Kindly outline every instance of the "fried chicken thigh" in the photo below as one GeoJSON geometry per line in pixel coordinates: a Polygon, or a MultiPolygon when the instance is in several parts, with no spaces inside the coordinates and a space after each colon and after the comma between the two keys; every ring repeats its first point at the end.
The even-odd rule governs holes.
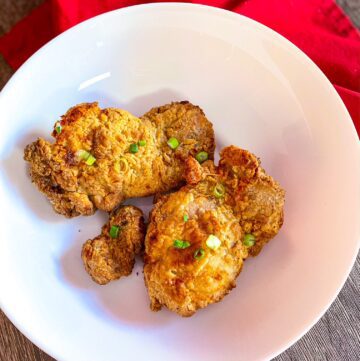
{"type": "Polygon", "coordinates": [[[101,234],[95,238],[87,241],[83,246],[81,254],[86,270],[95,282],[102,285],[119,278],[123,276],[127,276],[131,274],[135,261],[135,257],[142,249],[145,236],[145,227],[143,215],[141,210],[133,206],[121,206],[110,214],[109,220],[102,228],[101,234]]]}
{"type": "Polygon", "coordinates": [[[222,299],[234,286],[243,265],[243,261],[250,255],[254,256],[258,254],[266,243],[277,234],[283,222],[284,192],[278,183],[261,168],[259,160],[252,154],[244,150],[231,146],[222,150],[219,166],[215,167],[212,161],[207,161],[200,165],[194,158],[189,157],[186,162],[185,178],[188,184],[172,194],[160,197],[150,215],[150,221],[145,241],[145,253],[144,276],[151,302],[151,309],[157,311],[163,306],[183,316],[191,316],[199,309],[222,299]]]}
{"type": "Polygon", "coordinates": [[[56,123],[52,134],[55,138],[55,143],[50,143],[41,138],[27,146],[24,153],[24,159],[29,162],[31,178],[38,188],[51,202],[55,211],[67,217],[92,214],[98,209],[110,211],[127,198],[147,196],[168,191],[181,185],[185,159],[190,155],[194,156],[201,151],[207,152],[210,159],[213,159],[214,147],[214,135],[212,126],[200,108],[187,102],[178,102],[152,109],[139,119],[126,111],[114,108],[100,109],[97,103],[83,103],[72,108],[56,123]],[[174,137],[176,142],[168,143],[174,137]]]}

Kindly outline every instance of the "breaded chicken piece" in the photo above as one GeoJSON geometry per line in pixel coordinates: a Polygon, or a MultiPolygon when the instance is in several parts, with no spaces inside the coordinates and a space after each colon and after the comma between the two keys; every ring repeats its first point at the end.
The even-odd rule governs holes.
{"type": "Polygon", "coordinates": [[[139,254],[142,249],[145,236],[145,227],[143,215],[141,210],[133,206],[121,206],[110,214],[109,220],[102,228],[101,234],[95,238],[89,240],[83,245],[81,254],[86,270],[95,282],[102,285],[119,278],[123,276],[127,276],[131,274],[135,261],[135,256],[139,254]]]}
{"type": "Polygon", "coordinates": [[[186,162],[185,178],[188,184],[176,192],[159,198],[152,211],[145,241],[144,276],[151,302],[150,306],[152,310],[157,311],[163,306],[183,316],[192,316],[197,310],[220,300],[235,286],[235,282],[248,255],[257,255],[265,243],[275,236],[283,223],[284,192],[276,181],[271,178],[261,167],[258,159],[253,154],[230,145],[222,151],[219,166],[215,167],[212,161],[206,161],[201,165],[191,156],[186,162]]]}
{"type": "Polygon", "coordinates": [[[31,178],[41,192],[45,194],[52,204],[55,211],[68,217],[93,214],[98,209],[110,211],[127,198],[147,196],[167,191],[181,185],[185,159],[190,155],[194,156],[201,151],[207,152],[210,159],[213,159],[214,147],[214,134],[212,126],[200,108],[185,101],[154,108],[139,119],[126,111],[114,108],[100,109],[97,103],[84,103],[71,108],[55,125],[52,134],[55,138],[55,143],[50,143],[41,138],[27,146],[24,153],[24,159],[29,162],[31,178]],[[173,142],[168,144],[170,138],[176,138],[180,145],[173,142]]]}
{"type": "Polygon", "coordinates": [[[249,254],[254,257],[261,251],[262,247],[278,233],[283,223],[284,215],[284,209],[285,193],[279,184],[270,176],[265,171],[260,164],[260,160],[254,155],[249,152],[240,149],[234,146],[230,146],[223,149],[219,163],[218,172],[221,180],[225,186],[227,196],[225,197],[226,203],[230,205],[233,209],[235,216],[239,219],[241,228],[245,234],[252,234],[256,240],[255,245],[249,248],[249,254]]]}

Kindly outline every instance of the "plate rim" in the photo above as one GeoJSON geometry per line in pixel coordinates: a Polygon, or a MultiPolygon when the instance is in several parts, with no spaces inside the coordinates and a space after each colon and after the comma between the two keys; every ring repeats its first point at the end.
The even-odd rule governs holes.
{"type": "MultiPolygon", "coordinates": [[[[244,22],[276,38],[288,47],[295,49],[296,54],[306,61],[308,66],[312,67],[323,82],[327,83],[332,98],[337,100],[338,104],[341,108],[347,123],[345,126],[351,128],[349,134],[358,145],[358,150],[360,150],[357,134],[353,121],[347,109],[340,96],[330,81],[314,61],[309,58],[301,49],[285,37],[269,27],[244,15],[228,10],[212,6],[192,3],[172,2],[163,2],[159,3],[151,3],[128,6],[103,13],[85,20],[61,33],[38,49],[33,55],[24,62],[12,76],[0,92],[0,106],[7,93],[14,85],[23,72],[47,50],[47,48],[55,43],[66,34],[75,31],[81,31],[82,27],[101,18],[117,14],[130,13],[140,11],[146,11],[154,9],[187,8],[193,10],[216,13],[220,17],[226,16],[235,20],[244,22]]],[[[336,290],[331,296],[326,304],[314,319],[309,322],[303,330],[283,343],[277,350],[267,353],[266,359],[271,359],[281,354],[299,340],[320,320],[330,307],[342,289],[355,263],[360,247],[360,234],[358,234],[355,247],[357,248],[352,257],[352,259],[342,277],[336,290]]],[[[0,298],[0,306],[5,315],[20,332],[30,341],[46,353],[58,360],[63,360],[62,355],[57,355],[55,351],[49,348],[44,341],[32,335],[30,331],[22,327],[21,323],[15,316],[16,312],[12,312],[10,307],[6,306],[0,298]]],[[[360,156],[360,152],[358,152],[358,157],[360,156]]],[[[341,122],[345,122],[344,118],[341,122]]]]}

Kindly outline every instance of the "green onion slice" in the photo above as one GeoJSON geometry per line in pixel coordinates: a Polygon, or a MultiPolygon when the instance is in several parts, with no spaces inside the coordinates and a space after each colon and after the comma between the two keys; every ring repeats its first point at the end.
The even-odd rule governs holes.
{"type": "Polygon", "coordinates": [[[250,247],[254,245],[256,240],[255,236],[252,234],[247,234],[244,236],[243,243],[246,247],[250,247]]]}
{"type": "Polygon", "coordinates": [[[55,129],[58,135],[59,134],[60,134],[62,130],[62,126],[61,126],[60,122],[57,122],[55,125],[55,129]]]}
{"type": "Polygon", "coordinates": [[[195,157],[198,162],[201,163],[202,163],[208,159],[208,153],[204,151],[200,151],[202,152],[197,153],[196,157],[195,157]]]}
{"type": "Polygon", "coordinates": [[[129,149],[132,154],[133,152],[133,154],[138,152],[139,148],[138,149],[138,144],[134,143],[132,144],[131,144],[129,149]]]}
{"type": "Polygon", "coordinates": [[[112,225],[114,226],[111,226],[109,233],[111,238],[117,238],[120,230],[120,227],[118,226],[112,225]]]}
{"type": "Polygon", "coordinates": [[[194,258],[197,260],[199,260],[203,258],[205,254],[205,253],[204,249],[200,248],[201,249],[197,249],[194,253],[194,258]]]}
{"type": "Polygon", "coordinates": [[[140,140],[138,143],[139,146],[146,146],[146,141],[144,140],[140,140]]]}
{"type": "Polygon", "coordinates": [[[173,243],[174,248],[183,249],[188,248],[190,245],[191,244],[187,241],[179,240],[175,240],[173,243]]]}
{"type": "Polygon", "coordinates": [[[216,198],[220,198],[224,196],[225,194],[225,187],[220,183],[218,183],[214,188],[213,193],[216,198]]]}
{"type": "Polygon", "coordinates": [[[178,147],[180,143],[179,143],[178,139],[174,138],[176,137],[172,137],[170,138],[169,138],[167,143],[170,148],[174,150],[178,147]]]}
{"type": "Polygon", "coordinates": [[[184,214],[183,218],[184,222],[187,222],[189,219],[188,215],[186,214],[184,214]]]}
{"type": "Polygon", "coordinates": [[[217,237],[216,236],[211,234],[212,235],[209,235],[206,241],[206,245],[211,249],[215,250],[220,247],[221,243],[221,240],[217,237]]]}
{"type": "Polygon", "coordinates": [[[91,154],[88,152],[84,150],[78,150],[76,154],[77,154],[77,156],[84,160],[87,160],[91,154]]]}
{"type": "Polygon", "coordinates": [[[90,154],[88,158],[86,159],[85,163],[90,166],[91,166],[96,162],[96,158],[94,156],[90,154]]]}
{"type": "Polygon", "coordinates": [[[78,150],[76,153],[76,155],[80,158],[85,161],[86,164],[91,166],[92,165],[95,163],[96,159],[92,154],[84,150],[78,150]]]}

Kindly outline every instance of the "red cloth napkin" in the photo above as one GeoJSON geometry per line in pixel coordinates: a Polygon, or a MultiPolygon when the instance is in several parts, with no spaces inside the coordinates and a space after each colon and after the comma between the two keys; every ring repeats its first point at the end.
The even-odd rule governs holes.
{"type": "MultiPolygon", "coordinates": [[[[360,135],[360,34],[332,0],[245,0],[205,0],[192,2],[224,8],[245,15],[266,25],[283,35],[306,53],[321,69],[333,84],[343,100],[349,111],[360,135]]],[[[51,39],[65,30],[84,20],[107,11],[141,3],[145,3],[149,1],[122,0],[47,0],[0,39],[0,52],[11,66],[16,69],[39,48],[51,39]]]]}

